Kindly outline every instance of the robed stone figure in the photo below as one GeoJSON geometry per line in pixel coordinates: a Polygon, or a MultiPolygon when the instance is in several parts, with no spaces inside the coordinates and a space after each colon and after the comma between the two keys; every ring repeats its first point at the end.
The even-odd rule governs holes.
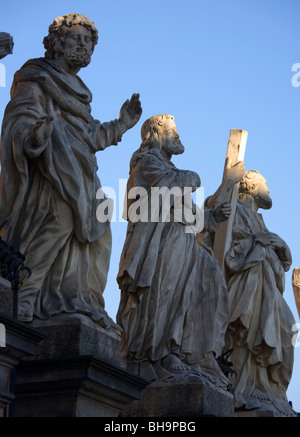
{"type": "Polygon", "coordinates": [[[272,204],[265,178],[258,171],[247,171],[240,183],[238,202],[233,223],[231,247],[225,257],[225,264],[227,268],[230,316],[226,338],[225,350],[232,350],[231,359],[236,375],[230,377],[235,400],[235,409],[273,411],[278,414],[291,415],[295,414],[288,402],[286,393],[292,374],[294,358],[293,332],[294,318],[283,296],[285,288],[285,274],[291,266],[292,258],[290,250],[285,241],[276,234],[268,230],[259,209],[270,209],[272,204]]]}
{"type": "Polygon", "coordinates": [[[3,121],[1,143],[1,180],[0,184],[1,202],[1,224],[7,219],[7,224],[2,230],[2,236],[9,239],[8,243],[12,245],[21,240],[20,250],[25,255],[25,263],[32,271],[31,277],[24,280],[19,293],[19,320],[30,321],[34,318],[45,319],[62,314],[85,314],[106,328],[110,327],[111,321],[104,309],[103,293],[106,283],[111,251],[111,233],[109,223],[102,223],[96,219],[96,210],[99,202],[96,198],[96,194],[101,185],[97,175],[97,165],[95,153],[121,141],[122,134],[137,123],[141,114],[141,106],[137,93],[122,106],[119,119],[102,124],[91,115],[91,92],[77,75],[80,69],[88,65],[98,38],[98,33],[92,21],[79,14],[69,14],[58,18],[50,25],[48,36],[44,38],[45,57],[28,61],[15,75],[11,90],[11,100],[7,106],[3,121]]]}
{"type": "MultiPolygon", "coordinates": [[[[224,339],[229,313],[227,288],[221,271],[216,260],[197,244],[195,233],[187,230],[191,223],[190,218],[183,214],[180,221],[177,210],[184,204],[184,188],[190,187],[190,194],[200,186],[200,178],[196,172],[178,169],[171,161],[171,156],[183,153],[184,149],[179,137],[173,116],[168,115],[158,115],[146,120],[142,127],[142,145],[133,155],[130,164],[130,174],[127,186],[127,211],[128,226],[117,279],[121,290],[121,299],[116,321],[122,328],[122,355],[128,369],[152,381],[172,379],[181,375],[197,372],[222,387],[227,389],[228,380],[219,368],[215,357],[224,346],[224,339]],[[175,193],[168,204],[169,220],[163,220],[162,216],[157,217],[149,212],[156,208],[161,212],[165,206],[163,200],[159,206],[152,201],[156,189],[165,189],[175,193]],[[141,210],[148,207],[149,217],[141,210]],[[180,189],[176,198],[176,187],[180,189]]],[[[224,221],[227,217],[226,210],[208,211],[204,221],[205,226],[215,228],[217,218],[224,221]]]]}

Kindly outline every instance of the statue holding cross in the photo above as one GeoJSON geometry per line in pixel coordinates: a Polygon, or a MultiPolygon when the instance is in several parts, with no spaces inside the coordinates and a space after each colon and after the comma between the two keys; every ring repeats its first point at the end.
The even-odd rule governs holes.
{"type": "Polygon", "coordinates": [[[292,261],[290,249],[282,238],[267,229],[259,209],[269,210],[272,204],[265,178],[257,171],[248,171],[239,179],[243,172],[243,162],[247,132],[232,130],[230,135],[222,184],[217,192],[206,201],[206,206],[211,207],[225,201],[231,203],[231,215],[228,221],[218,223],[214,234],[198,240],[201,245],[209,247],[211,252],[217,259],[226,279],[229,299],[229,322],[225,337],[224,352],[231,351],[230,361],[236,374],[229,375],[235,400],[235,410],[249,410],[270,411],[276,414],[287,416],[296,415],[287,399],[286,392],[292,375],[294,350],[292,339],[295,320],[283,296],[285,288],[285,274],[290,268],[292,261]]]}
{"type": "Polygon", "coordinates": [[[238,195],[239,183],[245,172],[245,168],[243,163],[245,152],[248,132],[243,130],[231,129],[228,143],[222,182],[215,194],[208,198],[206,202],[206,208],[214,209],[220,205],[226,203],[230,204],[231,213],[228,220],[222,222],[217,224],[215,234],[207,233],[198,234],[197,239],[199,244],[207,248],[210,253],[214,255],[218,262],[220,268],[225,274],[224,258],[227,251],[230,247],[231,241],[232,226],[238,195]]]}
{"type": "Polygon", "coordinates": [[[223,222],[217,223],[215,232],[203,232],[197,234],[197,238],[198,244],[204,247],[212,255],[217,259],[220,268],[226,278],[226,269],[224,263],[225,254],[229,250],[232,238],[232,227],[238,195],[239,183],[245,173],[244,160],[248,132],[244,130],[231,129],[228,143],[223,175],[221,184],[215,193],[206,200],[206,208],[213,210],[223,204],[228,204],[229,212],[229,219],[223,222]]]}

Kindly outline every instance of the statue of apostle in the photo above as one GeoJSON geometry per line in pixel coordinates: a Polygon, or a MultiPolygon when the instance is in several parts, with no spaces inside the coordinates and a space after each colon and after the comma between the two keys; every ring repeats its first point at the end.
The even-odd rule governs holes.
{"type": "Polygon", "coordinates": [[[294,318],[283,296],[285,288],[285,272],[289,270],[292,260],[290,249],[282,238],[267,229],[259,209],[270,209],[272,204],[265,178],[258,171],[247,171],[240,183],[238,202],[233,223],[231,248],[225,256],[225,264],[227,269],[230,315],[224,350],[232,350],[231,360],[237,376],[230,376],[236,409],[247,409],[270,410],[290,416],[296,415],[287,400],[286,393],[292,374],[294,358],[293,333],[294,318]]]}
{"type": "Polygon", "coordinates": [[[98,33],[93,22],[80,14],[69,14],[57,18],[50,26],[48,36],[44,38],[45,57],[27,61],[15,75],[11,91],[11,100],[8,104],[3,119],[1,142],[1,223],[7,220],[6,226],[2,229],[2,238],[10,237],[8,242],[12,245],[20,238],[21,243],[20,250],[25,256],[26,265],[31,269],[32,275],[24,280],[19,292],[18,319],[30,322],[33,318],[48,319],[60,314],[84,314],[105,328],[109,328],[112,322],[105,311],[103,296],[109,265],[111,249],[111,233],[109,223],[102,223],[96,219],[97,201],[96,193],[100,186],[95,153],[121,141],[122,135],[138,122],[142,111],[138,93],[124,103],[120,111],[120,118],[103,124],[91,116],[91,92],[77,75],[80,69],[88,65],[98,38],[98,33]]]}
{"type": "MultiPolygon", "coordinates": [[[[195,234],[189,226],[193,222],[192,215],[187,214],[189,203],[185,201],[185,189],[190,188],[189,195],[200,186],[200,178],[196,172],[178,169],[171,161],[172,155],[178,155],[184,152],[175,124],[174,117],[162,114],[147,119],[142,127],[142,143],[139,149],[133,154],[130,165],[130,174],[127,186],[127,209],[128,227],[117,278],[121,292],[121,299],[117,316],[117,322],[122,328],[122,355],[128,369],[152,381],[185,377],[184,375],[196,374],[209,380],[219,387],[227,389],[229,381],[221,370],[215,357],[224,346],[224,339],[229,315],[228,296],[225,280],[216,260],[198,245],[195,234]],[[164,202],[156,202],[153,198],[158,189],[173,194],[164,202]],[[186,209],[180,219],[180,206],[187,205],[186,209]],[[167,213],[164,221],[162,212],[167,213]],[[135,190],[137,195],[133,202],[135,190]]],[[[215,211],[207,211],[205,225],[214,229],[217,221],[224,221],[230,214],[230,205],[225,204],[215,211]]]]}

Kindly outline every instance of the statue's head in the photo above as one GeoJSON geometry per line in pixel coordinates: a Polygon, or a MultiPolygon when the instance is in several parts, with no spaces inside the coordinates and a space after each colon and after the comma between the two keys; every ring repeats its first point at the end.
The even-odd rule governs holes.
{"type": "Polygon", "coordinates": [[[269,195],[270,191],[267,186],[266,180],[259,172],[254,170],[246,171],[240,183],[239,190],[239,200],[243,200],[244,197],[249,196],[253,197],[256,202],[260,208],[265,209],[270,209],[272,206],[272,200],[269,195]]]}
{"type": "Polygon", "coordinates": [[[63,16],[57,17],[49,27],[48,35],[44,38],[43,43],[46,50],[45,55],[46,59],[56,59],[61,55],[63,55],[67,62],[83,67],[87,66],[90,62],[91,56],[98,41],[98,32],[93,22],[84,16],[79,14],[68,14],[63,16]]]}
{"type": "Polygon", "coordinates": [[[180,154],[184,152],[184,147],[182,144],[178,135],[174,117],[168,114],[162,114],[153,116],[148,119],[144,122],[142,126],[141,131],[142,142],[141,149],[148,148],[156,148],[160,150],[162,149],[166,152],[171,155],[176,155],[180,154]]]}

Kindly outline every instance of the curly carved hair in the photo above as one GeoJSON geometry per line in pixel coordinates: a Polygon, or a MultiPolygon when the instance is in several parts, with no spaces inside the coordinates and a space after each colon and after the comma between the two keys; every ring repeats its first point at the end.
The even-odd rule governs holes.
{"type": "Polygon", "coordinates": [[[82,25],[91,32],[93,45],[93,50],[98,41],[98,31],[95,26],[93,21],[80,14],[73,13],[61,16],[55,19],[51,25],[49,26],[48,35],[44,38],[43,43],[46,50],[45,55],[46,59],[55,59],[57,52],[57,44],[64,36],[72,26],[77,25],[82,25]]]}
{"type": "Polygon", "coordinates": [[[263,177],[262,176],[258,171],[254,170],[246,171],[240,183],[239,188],[239,195],[243,195],[248,194],[252,195],[254,192],[259,182],[263,177]]]}

